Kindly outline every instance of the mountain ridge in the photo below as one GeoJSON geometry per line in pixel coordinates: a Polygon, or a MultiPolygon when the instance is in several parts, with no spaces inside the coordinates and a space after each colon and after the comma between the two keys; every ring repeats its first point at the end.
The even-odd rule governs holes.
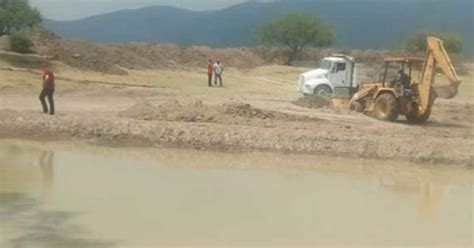
{"type": "Polygon", "coordinates": [[[471,13],[474,9],[474,2],[469,0],[453,0],[448,2],[436,0],[390,1],[358,0],[349,1],[343,0],[328,1],[324,0],[309,1],[305,0],[286,1],[271,2],[246,2],[219,10],[197,11],[167,6],[153,6],[130,10],[123,10],[85,18],[73,21],[61,21],[45,20],[44,25],[64,38],[83,39],[99,42],[169,42],[181,45],[205,45],[213,47],[246,46],[254,44],[254,34],[257,28],[266,21],[290,11],[303,11],[315,14],[336,28],[336,47],[358,48],[362,49],[401,48],[404,42],[413,32],[426,30],[444,32],[448,31],[458,33],[462,36],[465,43],[466,54],[474,55],[474,47],[473,28],[474,20],[471,13]]]}

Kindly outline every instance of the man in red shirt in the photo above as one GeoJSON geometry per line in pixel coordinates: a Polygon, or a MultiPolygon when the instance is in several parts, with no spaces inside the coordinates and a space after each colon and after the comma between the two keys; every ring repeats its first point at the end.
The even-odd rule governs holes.
{"type": "Polygon", "coordinates": [[[211,87],[212,87],[212,83],[213,71],[213,61],[211,60],[210,59],[207,68],[208,66],[208,86],[211,87]]]}
{"type": "Polygon", "coordinates": [[[54,74],[47,63],[45,63],[43,69],[43,88],[40,94],[39,98],[41,102],[43,109],[43,111],[46,115],[48,112],[48,107],[45,100],[46,96],[48,98],[49,106],[49,112],[50,116],[55,114],[54,101],[53,96],[55,89],[55,83],[54,74]]]}

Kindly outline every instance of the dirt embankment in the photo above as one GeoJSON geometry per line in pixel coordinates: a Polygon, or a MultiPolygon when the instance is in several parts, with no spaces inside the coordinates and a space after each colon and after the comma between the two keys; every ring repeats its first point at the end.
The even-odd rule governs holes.
{"type": "Polygon", "coordinates": [[[97,143],[117,145],[124,144],[218,150],[223,151],[272,151],[288,153],[300,153],[343,157],[398,160],[425,163],[472,166],[473,159],[472,125],[466,117],[473,114],[471,106],[454,113],[450,107],[443,104],[437,105],[438,116],[434,116],[430,122],[423,126],[409,125],[403,122],[397,123],[385,123],[357,114],[339,114],[331,109],[321,110],[318,118],[305,115],[257,108],[251,105],[236,103],[227,103],[220,105],[206,105],[199,101],[189,104],[182,104],[173,100],[158,104],[146,102],[136,104],[123,111],[102,113],[74,113],[52,116],[30,111],[0,110],[0,137],[51,139],[70,139],[85,140],[97,143]]]}
{"type": "Polygon", "coordinates": [[[51,32],[42,32],[38,31],[33,34],[37,51],[41,54],[48,55],[55,59],[75,68],[120,75],[127,74],[126,69],[183,69],[190,68],[194,69],[198,67],[205,69],[209,59],[220,59],[225,67],[232,67],[242,69],[252,68],[264,64],[263,60],[257,55],[251,51],[245,48],[235,48],[213,49],[208,47],[200,46],[181,47],[175,44],[133,43],[99,44],[86,41],[66,40],[62,39],[51,32]]]}
{"type": "MultiPolygon", "coordinates": [[[[220,59],[224,66],[245,69],[253,68],[270,63],[283,63],[288,55],[286,51],[279,48],[230,48],[214,49],[204,46],[192,46],[182,47],[175,44],[143,43],[115,43],[103,44],[77,40],[65,40],[48,31],[34,29],[30,32],[37,52],[43,55],[47,55],[72,67],[84,70],[88,70],[121,75],[127,74],[126,69],[185,69],[206,68],[208,59],[220,59]]],[[[314,67],[314,62],[332,54],[340,53],[352,56],[360,63],[375,64],[381,64],[384,57],[407,55],[399,51],[343,49],[331,48],[313,49],[306,50],[299,59],[305,66],[314,67]]]]}

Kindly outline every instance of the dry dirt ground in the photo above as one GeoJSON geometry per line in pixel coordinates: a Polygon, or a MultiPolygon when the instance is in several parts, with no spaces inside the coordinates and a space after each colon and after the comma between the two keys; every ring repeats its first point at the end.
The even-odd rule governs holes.
{"type": "Polygon", "coordinates": [[[360,114],[350,112],[344,108],[309,108],[294,103],[302,96],[296,91],[295,82],[298,74],[308,69],[279,66],[263,66],[250,69],[240,69],[226,68],[224,87],[208,88],[205,69],[185,70],[127,70],[127,75],[111,75],[88,71],[80,71],[59,63],[53,64],[57,75],[56,104],[57,114],[53,116],[42,114],[38,98],[41,76],[39,70],[19,68],[0,58],[0,137],[47,140],[52,139],[72,139],[110,145],[138,145],[162,147],[179,147],[240,152],[245,151],[271,151],[287,153],[300,153],[362,158],[410,161],[420,163],[471,166],[474,157],[473,130],[473,77],[466,77],[459,96],[452,100],[437,100],[430,121],[424,125],[410,125],[401,118],[399,122],[393,123],[382,122],[360,114]]]}

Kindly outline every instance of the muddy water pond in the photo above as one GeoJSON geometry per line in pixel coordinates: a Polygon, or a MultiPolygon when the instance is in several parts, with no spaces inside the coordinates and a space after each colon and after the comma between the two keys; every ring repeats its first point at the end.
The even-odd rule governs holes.
{"type": "Polygon", "coordinates": [[[283,247],[294,246],[417,246],[448,245],[473,246],[473,219],[474,197],[473,174],[471,169],[447,166],[427,166],[393,162],[358,160],[311,156],[256,153],[248,154],[236,154],[153,148],[109,148],[78,143],[40,142],[13,140],[0,140],[0,247],[153,247],[186,246],[214,247],[271,246],[283,247]]]}

